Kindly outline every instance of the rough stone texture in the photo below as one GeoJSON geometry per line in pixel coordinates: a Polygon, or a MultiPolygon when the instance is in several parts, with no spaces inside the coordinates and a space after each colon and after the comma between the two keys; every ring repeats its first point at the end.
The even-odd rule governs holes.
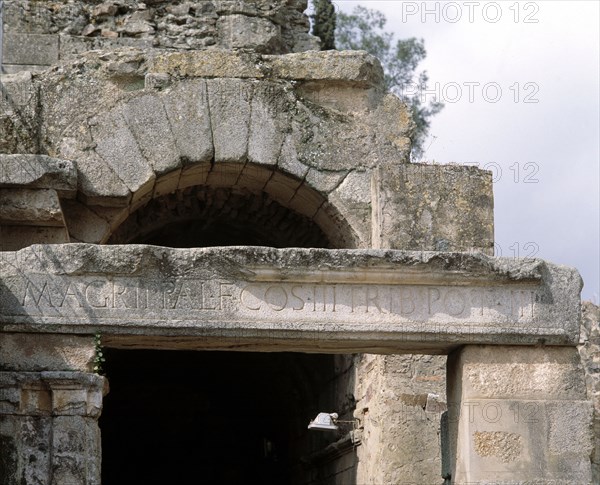
{"type": "Polygon", "coordinates": [[[444,475],[455,483],[490,481],[549,484],[562,483],[592,484],[590,457],[593,449],[591,419],[593,407],[586,397],[584,374],[577,351],[573,348],[540,347],[466,346],[450,355],[448,365],[448,441],[450,448],[450,464],[444,467],[444,475]]]}
{"type": "Polygon", "coordinates": [[[419,164],[406,164],[378,172],[376,176],[375,217],[380,220],[379,232],[374,235],[373,247],[409,248],[418,247],[425,250],[448,251],[458,250],[463,251],[482,250],[488,254],[493,254],[493,201],[491,172],[473,170],[469,167],[448,165],[442,166],[419,164]]]}
{"type": "Polygon", "coordinates": [[[86,206],[77,201],[64,201],[63,208],[66,218],[69,222],[67,227],[71,238],[77,241],[96,243],[101,243],[106,241],[110,233],[110,228],[109,224],[86,206]]]}
{"type": "Polygon", "coordinates": [[[578,347],[584,369],[588,394],[588,398],[592,401],[594,408],[594,450],[592,456],[592,468],[593,482],[597,484],[600,480],[600,308],[596,305],[590,302],[582,302],[582,320],[579,347],[578,347]]]}
{"type": "Polygon", "coordinates": [[[188,163],[192,161],[203,162],[209,161],[213,158],[214,150],[206,84],[205,80],[194,80],[185,85],[179,84],[167,90],[163,97],[163,101],[169,121],[172,132],[175,138],[175,143],[184,162],[188,163]]]}
{"type": "MultiPolygon", "coordinates": [[[[100,433],[96,421],[102,409],[102,397],[108,390],[107,381],[101,376],[79,372],[44,371],[40,372],[0,372],[0,442],[2,446],[2,466],[0,470],[0,483],[8,485],[19,485],[25,483],[60,484],[74,483],[88,485],[100,485],[100,433]]],[[[52,345],[51,340],[43,345],[52,345]]],[[[48,362],[52,367],[56,362],[48,362]]]]}
{"type": "MultiPolygon", "coordinates": [[[[363,53],[328,52],[282,56],[261,56],[256,53],[221,51],[167,53],[126,50],[108,53],[86,53],[82,59],[22,81],[39,92],[44,114],[35,118],[38,125],[36,146],[50,154],[74,161],[77,167],[78,198],[89,206],[125,207],[133,212],[155,198],[198,183],[231,188],[245,178],[247,162],[275,168],[267,179],[255,179],[252,191],[265,191],[282,205],[316,221],[323,229],[351,224],[351,235],[338,238],[335,247],[391,247],[401,249],[489,250],[493,245],[491,186],[483,172],[463,167],[427,167],[427,177],[398,194],[399,173],[416,171],[407,163],[412,125],[406,109],[394,95],[384,95],[381,86],[381,68],[375,59],[363,53]],[[235,162],[240,166],[225,165],[212,175],[199,164],[215,160],[216,165],[235,162]],[[280,175],[296,177],[294,182],[280,175]],[[391,221],[392,214],[401,216],[391,221]]],[[[6,131],[11,151],[18,145],[18,132],[6,131]]],[[[19,117],[9,115],[17,127],[19,117]]]]}
{"type": "Polygon", "coordinates": [[[220,79],[207,81],[208,97],[213,139],[215,147],[215,162],[245,162],[247,157],[252,93],[252,85],[239,80],[220,79]]]}
{"type": "MultiPolygon", "coordinates": [[[[536,260],[525,261],[464,254],[390,251],[242,248],[172,249],[138,245],[123,246],[68,245],[62,246],[33,246],[16,253],[5,253],[2,264],[2,328],[7,331],[89,332],[91,325],[108,333],[133,336],[148,332],[164,336],[204,336],[202,346],[212,340],[223,347],[228,338],[244,338],[260,347],[262,340],[279,335],[283,344],[304,352],[313,348],[305,343],[309,335],[319,335],[321,351],[349,351],[355,348],[384,352],[404,350],[442,352],[464,343],[548,344],[575,345],[579,338],[578,316],[581,282],[577,271],[536,260]]],[[[560,393],[549,378],[547,384],[554,394],[560,393]]],[[[504,392],[507,396],[524,390],[509,388],[504,392]]],[[[495,396],[502,392],[502,385],[494,383],[495,396]]]]}
{"type": "Polygon", "coordinates": [[[41,244],[49,244],[66,243],[70,242],[69,234],[65,227],[51,227],[2,225],[0,228],[0,251],[14,251],[29,246],[31,241],[40,241],[41,244]]]}
{"type": "Polygon", "coordinates": [[[278,1],[257,0],[240,2],[195,0],[175,4],[166,0],[151,1],[143,3],[131,0],[71,2],[4,0],[4,63],[14,68],[51,65],[59,60],[73,59],[83,52],[95,49],[111,49],[125,46],[185,50],[196,50],[220,48],[251,48],[259,52],[277,54],[318,49],[319,40],[308,34],[308,19],[304,14],[307,4],[306,0],[278,1]]]}
{"type": "Polygon", "coordinates": [[[180,155],[177,149],[175,138],[171,130],[167,114],[160,99],[151,95],[134,98],[126,106],[124,110],[124,116],[138,143],[144,156],[150,163],[154,172],[158,174],[162,174],[179,168],[181,164],[180,155]]]}
{"type": "Polygon", "coordinates": [[[3,38],[3,56],[2,61],[7,64],[18,65],[34,65],[49,66],[59,61],[59,35],[21,34],[6,32],[3,38]]]}
{"type": "Polygon", "coordinates": [[[61,197],[71,197],[75,195],[77,188],[77,171],[74,163],[68,160],[61,160],[42,155],[0,155],[0,188],[7,187],[30,189],[55,189],[61,197]]]}
{"type": "Polygon", "coordinates": [[[91,372],[95,355],[94,342],[91,336],[84,337],[73,335],[23,334],[1,334],[0,339],[0,371],[51,371],[55,370],[91,372]]]}
{"type": "Polygon", "coordinates": [[[24,72],[8,75],[0,75],[0,134],[0,153],[35,153],[39,148],[39,138],[41,126],[39,116],[39,100],[38,87],[34,85],[31,72],[24,72]]]}
{"type": "Polygon", "coordinates": [[[34,190],[20,189],[0,189],[0,224],[5,225],[19,225],[44,226],[64,227],[65,223],[57,192],[51,189],[34,190]]]}
{"type": "Polygon", "coordinates": [[[515,433],[509,433],[501,431],[487,432],[477,432],[473,433],[474,442],[473,447],[476,454],[483,457],[497,457],[504,463],[509,463],[517,460],[523,451],[523,441],[522,436],[515,433]]]}
{"type": "Polygon", "coordinates": [[[96,145],[95,151],[107,164],[113,168],[128,187],[139,198],[151,190],[154,180],[154,174],[150,165],[144,157],[136,140],[126,123],[122,109],[115,109],[103,115],[91,119],[91,128],[92,136],[96,145]]]}
{"type": "Polygon", "coordinates": [[[263,59],[274,76],[282,79],[293,80],[300,80],[308,82],[322,81],[341,82],[364,88],[380,86],[383,80],[383,70],[378,60],[364,51],[338,51],[334,57],[331,51],[322,51],[320,52],[298,53],[285,56],[264,56],[263,59]]]}
{"type": "Polygon", "coordinates": [[[399,355],[381,356],[362,354],[357,363],[357,377],[355,418],[359,418],[363,429],[361,446],[357,450],[359,463],[357,470],[356,483],[364,484],[401,483],[428,484],[441,484],[441,458],[440,415],[445,409],[445,358],[440,356],[399,355]]]}

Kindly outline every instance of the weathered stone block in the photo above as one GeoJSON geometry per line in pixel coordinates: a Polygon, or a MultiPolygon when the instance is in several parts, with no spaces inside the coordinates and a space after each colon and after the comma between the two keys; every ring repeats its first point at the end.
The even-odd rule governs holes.
{"type": "Polygon", "coordinates": [[[169,121],[160,98],[155,95],[146,95],[130,100],[123,108],[124,115],[128,125],[136,138],[141,151],[144,156],[150,163],[157,176],[178,168],[181,166],[180,154],[176,146],[176,141],[170,127],[169,121]]]}
{"type": "Polygon", "coordinates": [[[329,194],[328,199],[337,208],[344,219],[349,222],[351,226],[365,245],[369,248],[372,232],[372,210],[371,179],[372,175],[371,171],[351,171],[334,190],[329,194]]]}
{"type": "Polygon", "coordinates": [[[58,149],[61,156],[67,159],[76,161],[78,197],[89,205],[100,205],[122,207],[128,205],[132,195],[128,188],[109,165],[93,150],[94,144],[89,126],[85,124],[78,124],[70,127],[63,135],[58,149]]]}
{"type": "Polygon", "coordinates": [[[373,247],[405,249],[420,249],[444,251],[482,251],[488,254],[493,254],[493,199],[491,173],[472,167],[449,165],[442,166],[410,163],[379,168],[374,183],[374,212],[378,226],[374,228],[373,247]]]}
{"type": "Polygon", "coordinates": [[[441,485],[439,433],[439,412],[433,413],[427,411],[428,395],[433,392],[445,396],[445,358],[440,356],[396,355],[362,355],[357,358],[356,368],[357,382],[355,393],[357,400],[355,414],[364,429],[360,447],[356,449],[358,460],[356,483],[366,484],[395,483],[441,485]]]}
{"type": "Polygon", "coordinates": [[[253,88],[251,83],[233,79],[209,79],[207,83],[212,132],[215,148],[215,162],[244,162],[247,157],[251,107],[253,88]]]}
{"type": "Polygon", "coordinates": [[[592,404],[587,400],[582,368],[575,348],[468,346],[450,355],[448,362],[448,443],[452,465],[449,471],[454,483],[485,481],[491,480],[520,483],[531,481],[542,484],[567,483],[591,484],[590,455],[593,447],[591,430],[592,404]]]}
{"type": "Polygon", "coordinates": [[[0,224],[7,225],[47,226],[64,227],[65,223],[61,207],[58,196],[55,190],[51,189],[28,190],[28,189],[5,189],[0,188],[0,224]]]}
{"type": "MultiPolygon", "coordinates": [[[[293,134],[286,134],[281,149],[278,162],[278,168],[284,172],[302,179],[305,177],[309,169],[310,168],[298,160],[298,155],[296,149],[296,145],[299,141],[293,139],[293,134]]],[[[298,131],[294,134],[298,135],[298,131]]]]}
{"type": "Polygon", "coordinates": [[[574,345],[578,340],[579,294],[582,282],[575,270],[535,260],[518,261],[463,253],[448,253],[241,248],[170,249],[144,245],[122,246],[68,245],[64,246],[37,246],[15,253],[5,253],[2,261],[3,281],[0,296],[3,303],[0,313],[6,331],[18,331],[24,324],[32,331],[76,333],[98,331],[115,335],[137,335],[151,329],[156,336],[203,335],[202,345],[213,339],[225,346],[228,338],[243,338],[259,348],[274,330],[289,338],[288,343],[305,350],[306,336],[318,333],[321,351],[333,348],[345,351],[367,347],[383,352],[405,349],[441,352],[462,344],[493,343],[533,345],[543,340],[547,345],[574,345]],[[74,294],[69,305],[64,304],[67,291],[74,294]]]}
{"type": "Polygon", "coordinates": [[[339,186],[349,173],[346,171],[334,171],[310,168],[305,178],[308,185],[320,193],[327,193],[331,192],[339,186]]]}
{"type": "Polygon", "coordinates": [[[367,87],[380,86],[383,80],[383,70],[378,60],[364,51],[325,51],[306,53],[298,53],[281,56],[263,56],[264,60],[268,63],[272,71],[272,76],[284,79],[303,81],[322,81],[345,82],[351,83],[355,86],[367,87]]]}
{"type": "Polygon", "coordinates": [[[51,417],[0,415],[0,438],[2,457],[2,466],[0,466],[0,483],[7,485],[35,484],[33,483],[45,484],[49,483],[50,471],[50,447],[52,427],[51,417]]]}
{"type": "Polygon", "coordinates": [[[150,195],[155,179],[155,175],[148,162],[142,154],[135,138],[127,126],[121,109],[116,109],[99,116],[90,121],[92,137],[96,145],[95,151],[115,172],[120,179],[126,184],[133,194],[132,205],[144,197],[150,195]],[[127,161],[123,164],[125,156],[127,161]]]}
{"type": "Polygon", "coordinates": [[[34,334],[3,334],[0,339],[0,371],[39,371],[52,370],[75,371],[91,371],[94,357],[94,346],[92,337],[34,334]]]}
{"type": "Polygon", "coordinates": [[[17,187],[25,189],[54,189],[62,197],[74,197],[77,189],[77,172],[74,162],[53,158],[43,155],[0,155],[0,187],[17,187]]]}
{"type": "Polygon", "coordinates": [[[2,86],[1,94],[2,96],[2,102],[1,109],[5,112],[10,112],[21,109],[26,106],[33,104],[37,102],[37,90],[33,83],[31,72],[26,71],[13,74],[8,73],[0,75],[2,86]]]}
{"type": "Polygon", "coordinates": [[[143,49],[147,49],[152,48],[152,41],[148,39],[131,38],[127,37],[112,38],[104,36],[98,36],[90,37],[67,35],[60,35],[59,56],[60,60],[69,60],[81,58],[82,55],[92,50],[108,50],[126,47],[131,47],[143,49]]]}
{"type": "Polygon", "coordinates": [[[220,50],[211,50],[209,51],[175,52],[162,53],[151,60],[149,72],[154,73],[165,73],[181,77],[230,78],[260,78],[265,77],[260,66],[260,56],[255,54],[236,51],[220,50]]]}
{"type": "Polygon", "coordinates": [[[5,75],[10,75],[22,73],[30,73],[28,74],[45,71],[50,66],[42,65],[31,65],[9,64],[3,64],[3,70],[5,75]]]}
{"type": "Polygon", "coordinates": [[[282,146],[286,133],[290,131],[290,117],[289,113],[295,103],[293,96],[279,85],[268,83],[254,88],[254,94],[252,99],[248,157],[249,161],[259,164],[270,165],[276,165],[281,152],[282,146]]]}
{"type": "Polygon", "coordinates": [[[175,138],[175,142],[178,149],[184,165],[191,163],[206,162],[212,160],[214,153],[213,140],[206,82],[202,80],[191,80],[180,84],[164,92],[163,102],[170,124],[171,130],[175,138]]]}
{"type": "Polygon", "coordinates": [[[71,236],[82,242],[97,243],[105,242],[110,234],[110,227],[105,220],[100,217],[86,206],[77,201],[64,201],[63,208],[67,227],[71,236]]]}
{"type": "Polygon", "coordinates": [[[55,63],[59,60],[59,35],[27,34],[4,33],[3,42],[3,62],[8,64],[31,65],[51,65],[55,63]]]}
{"type": "Polygon", "coordinates": [[[25,226],[14,226],[4,225],[0,227],[0,251],[14,251],[35,244],[51,244],[68,243],[70,240],[66,227],[47,227],[25,226]]]}
{"type": "Polygon", "coordinates": [[[281,37],[281,27],[266,19],[254,16],[252,17],[236,13],[220,17],[217,22],[217,27],[220,41],[220,45],[228,49],[244,48],[266,53],[280,52],[283,41],[281,37]]]}

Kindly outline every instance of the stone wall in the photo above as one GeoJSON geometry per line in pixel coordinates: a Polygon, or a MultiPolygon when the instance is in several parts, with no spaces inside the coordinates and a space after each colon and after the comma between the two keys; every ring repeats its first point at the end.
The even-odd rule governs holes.
{"type": "MultiPolygon", "coordinates": [[[[355,248],[493,252],[493,199],[490,173],[471,167],[408,164],[412,126],[406,106],[383,90],[381,65],[363,52],[297,53],[318,47],[317,40],[308,34],[305,0],[188,1],[134,0],[95,1],[5,0],[3,62],[4,75],[1,83],[0,128],[0,250],[12,250],[43,242],[139,243],[152,223],[159,227],[172,218],[202,214],[239,221],[250,211],[267,232],[280,232],[283,245],[297,245],[299,233],[304,232],[309,245],[355,248]],[[296,213],[293,225],[284,224],[291,213],[296,213]]],[[[319,464],[322,483],[350,483],[356,475],[359,483],[441,483],[440,414],[445,408],[445,356],[364,354],[336,358],[336,375],[331,387],[341,419],[359,419],[363,429],[350,442],[343,432],[331,446],[312,457],[319,464]]],[[[597,400],[597,314],[584,304],[584,334],[580,350],[588,371],[588,392],[597,400]]],[[[36,361],[32,369],[19,366],[24,346],[13,336],[4,341],[10,372],[64,370],[54,362],[36,361]]],[[[67,361],[90,360],[87,353],[67,361]]]]}
{"type": "Polygon", "coordinates": [[[357,400],[355,414],[364,427],[361,446],[357,450],[359,460],[356,484],[420,484],[437,485],[442,483],[440,419],[442,412],[446,410],[446,389],[445,374],[446,356],[424,355],[391,355],[381,356],[363,353],[357,361],[357,384],[355,392],[357,400]]]}
{"type": "Polygon", "coordinates": [[[579,351],[585,372],[588,397],[593,403],[594,407],[594,451],[592,457],[592,471],[594,483],[600,483],[600,308],[596,305],[590,302],[582,302],[582,321],[580,339],[579,351]]]}
{"type": "Polygon", "coordinates": [[[78,58],[82,53],[94,49],[109,49],[121,47],[157,48],[182,50],[216,48],[244,48],[263,53],[279,54],[319,48],[319,40],[308,34],[308,19],[303,13],[306,8],[306,0],[278,1],[259,1],[199,0],[183,1],[149,0],[143,3],[136,0],[82,1],[30,0],[4,0],[4,29],[3,70],[8,73],[24,70],[39,70],[63,60],[78,58]]]}

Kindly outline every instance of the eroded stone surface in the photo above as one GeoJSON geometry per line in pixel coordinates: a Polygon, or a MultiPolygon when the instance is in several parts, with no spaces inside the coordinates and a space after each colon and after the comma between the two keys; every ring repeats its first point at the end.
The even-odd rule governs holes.
{"type": "Polygon", "coordinates": [[[34,334],[4,334],[0,340],[0,371],[47,371],[52,370],[88,372],[92,370],[92,365],[95,354],[92,336],[85,337],[60,335],[34,334]]]}
{"type": "Polygon", "coordinates": [[[330,348],[351,347],[356,339],[380,349],[418,346],[441,350],[460,343],[534,343],[540,340],[556,344],[571,344],[578,339],[578,327],[569,323],[578,320],[580,280],[575,271],[536,260],[523,263],[514,260],[457,254],[375,251],[279,250],[255,248],[217,248],[177,250],[147,246],[110,247],[76,245],[59,247],[36,246],[18,253],[5,254],[3,269],[3,329],[35,331],[42,322],[56,331],[77,332],[92,324],[116,334],[136,334],[150,329],[163,335],[203,335],[207,337],[248,338],[251,344],[276,335],[300,342],[309,334],[330,348]]]}
{"type": "Polygon", "coordinates": [[[585,372],[586,383],[588,394],[588,398],[592,401],[594,408],[594,450],[592,454],[592,470],[594,483],[600,481],[600,308],[591,302],[582,302],[582,320],[579,350],[585,372]]]}
{"type": "Polygon", "coordinates": [[[575,348],[538,347],[466,346],[450,355],[448,366],[448,434],[446,438],[450,453],[449,466],[443,472],[458,483],[484,481],[494,478],[508,482],[525,483],[536,480],[543,484],[570,483],[592,484],[590,458],[593,448],[591,423],[593,410],[591,404],[587,399],[582,367],[575,348]],[[515,365],[528,368],[526,372],[517,369],[515,365]]]}
{"type": "Polygon", "coordinates": [[[193,0],[177,4],[164,0],[152,0],[144,3],[133,0],[122,0],[101,2],[56,3],[49,0],[39,0],[32,4],[24,3],[17,0],[6,0],[4,10],[5,32],[4,63],[12,65],[50,65],[59,60],[73,58],[83,51],[101,48],[114,48],[126,45],[154,47],[184,50],[198,50],[217,47],[234,48],[252,47],[259,51],[273,54],[318,49],[319,40],[308,34],[308,19],[304,13],[307,1],[246,1],[232,2],[193,0]],[[25,49],[33,44],[35,48],[25,49]]]}
{"type": "Polygon", "coordinates": [[[365,354],[357,357],[356,367],[357,383],[354,393],[357,400],[354,414],[363,428],[361,446],[357,448],[358,462],[356,483],[374,484],[385,483],[425,483],[433,485],[440,485],[444,482],[441,476],[440,415],[445,408],[445,358],[441,356],[397,355],[376,356],[365,354]],[[433,404],[433,395],[437,395],[435,410],[433,404]]]}
{"type": "Polygon", "coordinates": [[[51,189],[32,190],[24,189],[4,189],[0,188],[0,224],[5,225],[20,225],[64,227],[65,224],[61,207],[58,196],[55,190],[51,189]]]}
{"type": "MultiPolygon", "coordinates": [[[[101,376],[80,372],[65,372],[45,371],[41,372],[0,372],[0,395],[4,397],[0,402],[0,442],[2,446],[2,466],[0,470],[0,478],[3,484],[14,485],[25,483],[75,483],[89,485],[100,484],[100,433],[97,422],[102,406],[102,397],[108,390],[107,381],[101,376]]],[[[52,345],[50,339],[47,344],[52,345]]]]}
{"type": "Polygon", "coordinates": [[[492,456],[497,457],[503,462],[508,463],[517,459],[523,450],[523,438],[519,434],[498,431],[492,432],[482,432],[476,431],[473,436],[474,445],[474,449],[477,454],[484,457],[492,456]]]}
{"type": "Polygon", "coordinates": [[[0,187],[5,187],[35,189],[54,189],[63,197],[71,197],[75,195],[77,184],[77,173],[75,164],[71,161],[52,158],[44,155],[6,155],[0,154],[0,187]]]}

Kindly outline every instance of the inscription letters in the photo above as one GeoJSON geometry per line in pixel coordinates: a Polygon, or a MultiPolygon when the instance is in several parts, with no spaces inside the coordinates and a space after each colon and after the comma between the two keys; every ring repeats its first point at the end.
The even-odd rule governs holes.
{"type": "Polygon", "coordinates": [[[529,289],[514,289],[487,287],[428,286],[424,285],[332,284],[249,282],[190,279],[175,279],[155,280],[139,278],[90,278],[46,277],[20,280],[9,289],[12,296],[18,296],[18,304],[11,303],[7,289],[3,290],[2,297],[14,315],[38,313],[44,314],[51,310],[50,315],[60,314],[62,309],[92,309],[109,313],[121,310],[158,310],[176,315],[181,311],[213,313],[232,312],[246,315],[279,316],[286,314],[307,317],[317,314],[352,317],[363,324],[366,315],[402,320],[420,321],[432,318],[459,321],[466,319],[501,319],[505,321],[526,322],[534,318],[535,292],[529,289]]]}

